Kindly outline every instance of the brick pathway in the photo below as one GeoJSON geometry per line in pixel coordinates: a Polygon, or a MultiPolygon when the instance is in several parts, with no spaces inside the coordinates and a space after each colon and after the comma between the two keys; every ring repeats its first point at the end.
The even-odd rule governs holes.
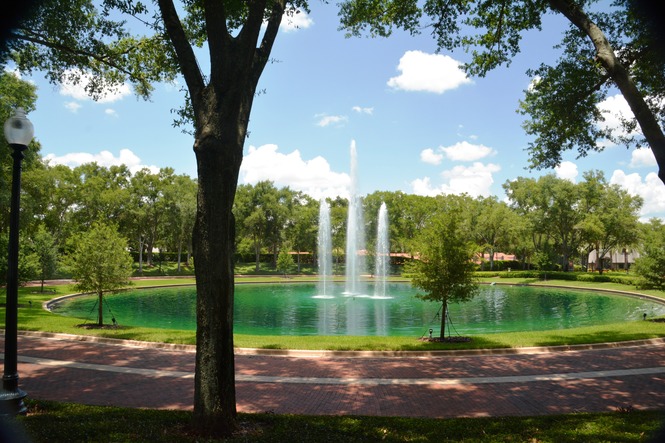
{"type": "MultiPolygon", "coordinates": [[[[516,354],[450,355],[395,357],[369,355],[354,357],[316,352],[282,356],[259,355],[240,351],[236,354],[237,402],[239,412],[274,412],[280,414],[322,414],[433,417],[536,415],[576,412],[613,411],[618,408],[665,409],[665,342],[657,340],[627,347],[551,352],[534,351],[516,354]]],[[[19,336],[19,385],[32,398],[93,404],[148,408],[191,409],[193,401],[194,349],[186,346],[161,349],[151,345],[142,346],[81,341],[63,337],[47,338],[30,334],[19,336]]]]}

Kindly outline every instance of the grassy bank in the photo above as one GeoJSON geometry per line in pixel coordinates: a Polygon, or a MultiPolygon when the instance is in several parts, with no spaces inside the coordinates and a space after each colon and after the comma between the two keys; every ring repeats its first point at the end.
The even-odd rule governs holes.
{"type": "MultiPolygon", "coordinates": [[[[665,337],[665,323],[639,320],[599,326],[560,330],[474,335],[472,341],[467,343],[431,343],[418,341],[419,337],[341,336],[256,336],[236,334],[234,343],[239,347],[274,349],[372,350],[427,350],[450,349],[506,348],[519,347],[570,345],[617,341],[635,340],[665,337]]],[[[56,297],[74,293],[73,285],[64,284],[48,286],[49,293],[39,293],[39,287],[24,287],[19,290],[19,329],[24,330],[63,333],[81,335],[94,335],[111,338],[139,340],[183,344],[195,344],[195,331],[169,330],[125,326],[117,329],[88,330],[77,327],[83,320],[53,314],[41,308],[43,303],[56,297]]],[[[487,278],[485,282],[516,284],[550,285],[610,291],[625,291],[654,296],[662,298],[665,294],[657,291],[637,291],[633,287],[616,283],[595,283],[552,280],[545,282],[527,279],[487,278]]],[[[134,287],[193,284],[193,278],[170,278],[166,279],[138,279],[133,282],[134,287]]],[[[286,279],[276,276],[237,277],[237,283],[265,283],[311,281],[313,277],[298,277],[286,279]]],[[[0,307],[0,319],[4,319],[4,307],[0,307]]]]}
{"type": "MultiPolygon", "coordinates": [[[[644,411],[624,411],[599,414],[578,414],[536,417],[475,418],[450,419],[446,420],[349,416],[305,416],[262,414],[240,414],[239,419],[242,425],[242,432],[226,442],[250,442],[254,443],[273,442],[419,442],[551,442],[555,443],[572,442],[594,443],[599,442],[656,442],[655,436],[659,431],[665,417],[662,412],[644,411]]],[[[210,440],[197,435],[190,430],[191,413],[186,411],[141,410],[110,407],[98,407],[30,400],[28,405],[32,413],[18,419],[18,430],[28,436],[34,443],[83,441],[90,442],[211,442],[220,440],[210,440]]]]}

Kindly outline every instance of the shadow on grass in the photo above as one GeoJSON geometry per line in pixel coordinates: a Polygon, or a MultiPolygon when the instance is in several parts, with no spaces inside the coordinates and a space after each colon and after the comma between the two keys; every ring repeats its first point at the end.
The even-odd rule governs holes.
{"type": "MultiPolygon", "coordinates": [[[[473,442],[508,441],[572,441],[599,442],[603,441],[624,442],[640,441],[655,442],[663,420],[662,412],[633,411],[621,413],[582,414],[536,417],[466,418],[442,420],[413,418],[353,416],[315,416],[260,414],[239,414],[240,433],[224,442],[274,442],[295,441],[304,443],[329,441],[358,442],[380,441],[391,442],[419,441],[424,442],[458,441],[473,442]]],[[[18,425],[33,443],[85,441],[90,442],[129,441],[172,442],[223,441],[203,438],[191,429],[192,412],[117,408],[28,400],[28,416],[19,418],[18,425]]]]}
{"type": "Polygon", "coordinates": [[[336,337],[324,336],[304,337],[300,336],[286,337],[280,337],[278,341],[273,337],[265,337],[255,336],[236,340],[236,346],[269,350],[301,349],[308,350],[339,351],[383,351],[387,352],[394,351],[418,351],[423,352],[447,350],[451,351],[462,350],[471,350],[509,348],[511,345],[490,339],[485,336],[471,337],[469,341],[459,342],[434,342],[422,341],[417,338],[399,337],[385,338],[381,337],[343,336],[336,337]]]}
{"type": "Polygon", "coordinates": [[[574,335],[568,335],[564,333],[552,334],[549,339],[545,339],[537,342],[535,346],[557,346],[574,345],[593,344],[619,342],[654,339],[662,336],[662,334],[646,331],[641,333],[634,331],[627,332],[608,329],[604,329],[595,331],[591,333],[577,333],[574,335]]]}

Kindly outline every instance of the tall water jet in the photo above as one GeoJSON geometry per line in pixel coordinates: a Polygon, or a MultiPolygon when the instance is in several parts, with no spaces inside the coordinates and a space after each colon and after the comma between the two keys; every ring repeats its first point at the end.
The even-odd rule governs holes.
{"type": "Polygon", "coordinates": [[[374,297],[386,297],[386,282],[389,271],[390,255],[389,235],[388,224],[388,212],[385,202],[382,202],[378,215],[377,240],[376,244],[375,269],[375,286],[374,297]]]}
{"type": "Polygon", "coordinates": [[[331,233],[330,210],[329,204],[323,198],[320,202],[318,237],[318,271],[319,275],[318,294],[325,297],[332,295],[332,246],[331,233]]]}
{"type": "Polygon", "coordinates": [[[360,276],[364,269],[364,256],[360,254],[364,252],[364,227],[362,207],[362,203],[360,199],[357,195],[357,157],[355,141],[352,141],[350,150],[351,158],[351,177],[347,225],[346,264],[346,280],[345,293],[349,295],[359,294],[363,293],[361,285],[360,276]]]}

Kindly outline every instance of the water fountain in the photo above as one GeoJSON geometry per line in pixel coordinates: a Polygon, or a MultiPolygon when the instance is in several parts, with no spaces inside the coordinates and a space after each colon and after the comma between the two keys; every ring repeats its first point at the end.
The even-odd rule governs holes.
{"type": "Polygon", "coordinates": [[[388,214],[385,202],[382,202],[379,210],[378,217],[377,238],[376,245],[375,268],[375,285],[374,298],[380,298],[386,297],[386,280],[389,272],[390,252],[388,225],[388,214]]]}
{"type": "MultiPolygon", "coordinates": [[[[368,297],[366,285],[361,278],[362,273],[366,272],[365,265],[365,252],[364,223],[362,202],[357,193],[357,155],[355,142],[351,142],[351,177],[347,224],[345,287],[343,295],[353,297],[368,297]]],[[[316,298],[333,298],[331,281],[332,269],[330,210],[328,203],[323,198],[320,202],[318,241],[318,265],[319,279],[316,298]]],[[[391,298],[386,296],[386,278],[388,273],[389,257],[388,222],[386,204],[382,203],[378,216],[376,263],[374,298],[391,298]]]]}
{"type": "Polygon", "coordinates": [[[321,199],[320,203],[319,218],[318,241],[318,259],[319,281],[317,298],[332,298],[331,284],[332,272],[332,246],[331,233],[330,210],[329,206],[325,199],[321,199]]]}
{"type": "Polygon", "coordinates": [[[364,247],[365,249],[364,232],[364,223],[361,198],[357,195],[357,155],[355,141],[352,141],[350,150],[351,158],[351,177],[349,201],[347,224],[346,265],[346,278],[345,295],[352,295],[364,294],[363,287],[360,277],[361,273],[365,270],[364,247]]]}

